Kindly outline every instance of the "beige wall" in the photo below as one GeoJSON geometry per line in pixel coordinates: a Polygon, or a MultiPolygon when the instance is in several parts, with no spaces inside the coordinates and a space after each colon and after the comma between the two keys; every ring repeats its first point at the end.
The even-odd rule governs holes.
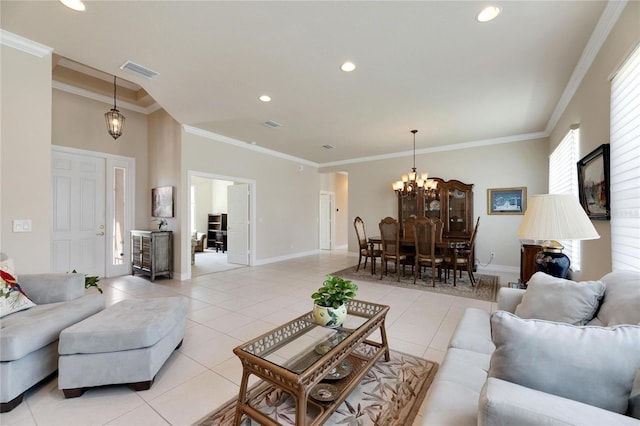
{"type": "Polygon", "coordinates": [[[15,260],[16,273],[37,273],[50,271],[51,171],[51,55],[40,58],[3,45],[0,48],[0,85],[1,89],[0,140],[0,250],[15,260]],[[33,231],[26,233],[12,233],[12,221],[16,219],[31,219],[33,231]]]}
{"type": "MultiPolygon", "coordinates": [[[[528,195],[546,193],[548,165],[547,157],[548,145],[547,139],[532,140],[426,154],[416,155],[416,166],[419,172],[428,172],[431,177],[439,177],[447,180],[456,179],[466,183],[474,184],[474,217],[480,217],[480,226],[477,237],[476,256],[481,263],[487,263],[491,251],[497,254],[489,269],[519,271],[520,242],[516,235],[523,215],[487,215],[487,188],[527,187],[528,195]]],[[[412,156],[358,163],[321,169],[321,172],[348,170],[349,200],[348,212],[350,224],[357,215],[364,219],[367,235],[379,235],[378,224],[384,216],[398,217],[396,196],[390,184],[411,170],[412,156]]],[[[349,226],[349,251],[357,252],[357,241],[354,228],[349,226]]]]}
{"type": "Polygon", "coordinates": [[[186,247],[186,243],[182,244],[183,229],[189,235],[189,219],[188,214],[189,210],[186,204],[188,187],[182,185],[186,180],[181,180],[181,125],[162,109],[148,115],[148,132],[149,148],[148,153],[149,175],[149,185],[145,192],[138,197],[146,200],[148,219],[149,223],[153,220],[150,215],[151,193],[150,188],[172,186],[174,190],[174,217],[167,219],[168,229],[174,232],[173,239],[174,277],[180,277],[182,272],[187,269],[187,262],[190,262],[190,247],[186,247]],[[184,251],[185,256],[181,256],[184,251]]]}
{"type": "Polygon", "coordinates": [[[260,263],[294,256],[304,253],[316,251],[318,247],[318,215],[319,201],[318,196],[319,180],[317,168],[304,164],[302,172],[296,162],[241,148],[184,131],[182,136],[183,150],[183,182],[187,181],[188,172],[191,171],[256,181],[256,215],[255,219],[257,246],[255,250],[256,263],[260,263]]]}
{"type": "MultiPolygon", "coordinates": [[[[580,159],[603,143],[609,143],[610,117],[610,77],[640,41],[640,2],[634,1],[629,3],[595,59],[584,79],[550,135],[550,153],[555,149],[569,129],[570,125],[575,123],[580,125],[580,159]]],[[[611,241],[610,222],[597,220],[592,222],[600,235],[601,239],[582,242],[582,272],[574,274],[574,279],[598,279],[611,270],[611,241]]]]}
{"type": "Polygon", "coordinates": [[[104,103],[59,90],[54,89],[52,114],[53,120],[51,138],[51,143],[55,145],[91,151],[134,158],[136,163],[135,190],[136,198],[134,229],[149,229],[150,203],[149,185],[148,132],[148,120],[146,115],[125,109],[118,105],[118,109],[126,118],[122,136],[115,140],[107,133],[104,115],[112,106],[104,103]]]}

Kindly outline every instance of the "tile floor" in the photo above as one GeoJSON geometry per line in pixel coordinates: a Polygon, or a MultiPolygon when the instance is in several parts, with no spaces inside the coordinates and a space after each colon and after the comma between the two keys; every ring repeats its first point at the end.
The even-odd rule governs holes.
{"type": "MultiPolygon", "coordinates": [[[[310,295],[320,284],[326,274],[356,264],[355,258],[344,251],[333,251],[262,266],[240,268],[197,277],[185,282],[160,278],[153,283],[141,276],[127,276],[102,280],[100,284],[104,290],[107,306],[124,299],[182,295],[189,298],[189,310],[184,345],[171,356],[157,376],[154,384],[149,391],[134,392],[126,386],[110,386],[87,391],[82,397],[66,400],[58,389],[56,377],[49,379],[27,392],[24,402],[11,412],[0,415],[0,424],[4,426],[15,425],[191,425],[221,404],[237,395],[241,373],[240,363],[232,352],[232,348],[310,310],[312,306],[310,295]]],[[[366,282],[357,282],[360,288],[356,298],[391,305],[386,326],[391,348],[441,362],[452,332],[465,308],[474,307],[490,310],[496,308],[492,303],[366,282]]],[[[502,283],[513,277],[501,277],[502,283]]],[[[111,368],[115,366],[97,366],[95,368],[111,368]]],[[[421,424],[419,417],[414,424],[421,424]]]]}

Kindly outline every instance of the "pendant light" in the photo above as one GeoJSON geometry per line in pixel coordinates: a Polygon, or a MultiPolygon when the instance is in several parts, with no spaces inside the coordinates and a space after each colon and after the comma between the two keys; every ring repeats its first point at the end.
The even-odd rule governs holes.
{"type": "Polygon", "coordinates": [[[415,164],[415,136],[418,130],[411,130],[413,137],[413,166],[411,172],[402,176],[400,180],[392,184],[393,189],[397,193],[399,197],[406,198],[406,197],[413,198],[419,195],[427,195],[434,194],[437,187],[437,181],[428,179],[428,173],[418,173],[415,164]]]}
{"type": "Polygon", "coordinates": [[[117,110],[116,105],[116,76],[114,76],[114,106],[109,112],[105,113],[105,118],[109,134],[114,138],[114,140],[121,136],[125,120],[125,117],[117,110]]]}

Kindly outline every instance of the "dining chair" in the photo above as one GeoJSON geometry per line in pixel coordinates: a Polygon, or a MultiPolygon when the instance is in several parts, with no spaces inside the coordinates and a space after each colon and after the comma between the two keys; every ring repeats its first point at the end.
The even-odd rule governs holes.
{"type": "Polygon", "coordinates": [[[371,266],[372,274],[375,269],[374,264],[376,258],[380,258],[382,255],[382,250],[376,249],[369,245],[366,234],[364,223],[362,219],[359,216],[354,219],[354,225],[359,245],[359,258],[357,267],[356,272],[358,271],[361,264],[361,260],[364,256],[365,259],[364,264],[364,268],[366,268],[368,259],[371,258],[371,266]]]}
{"type": "Polygon", "coordinates": [[[412,274],[414,274],[415,253],[414,242],[414,236],[416,217],[414,216],[410,216],[404,220],[404,222],[402,225],[402,236],[400,239],[400,253],[406,256],[406,263],[410,264],[412,269],[412,274]]]}
{"type": "Polygon", "coordinates": [[[379,224],[382,245],[381,272],[380,280],[388,270],[388,261],[392,261],[395,263],[397,279],[399,282],[399,265],[402,260],[403,264],[403,276],[404,274],[404,265],[406,261],[406,255],[400,253],[400,226],[397,220],[390,217],[385,217],[379,224]]]}
{"type": "Polygon", "coordinates": [[[427,218],[418,218],[413,225],[414,227],[415,255],[415,262],[414,285],[418,275],[422,278],[422,266],[431,266],[431,277],[433,287],[435,287],[435,276],[436,268],[440,271],[445,257],[436,253],[436,226],[433,221],[427,218]]]}
{"type": "MultiPolygon", "coordinates": [[[[456,258],[456,269],[460,271],[460,275],[461,277],[463,267],[467,270],[472,287],[475,287],[475,279],[473,272],[474,261],[473,257],[475,242],[479,225],[480,217],[478,217],[476,224],[473,230],[469,241],[463,249],[457,249],[456,258]]],[[[452,256],[446,256],[443,262],[447,265],[452,266],[453,258],[452,256]]]]}

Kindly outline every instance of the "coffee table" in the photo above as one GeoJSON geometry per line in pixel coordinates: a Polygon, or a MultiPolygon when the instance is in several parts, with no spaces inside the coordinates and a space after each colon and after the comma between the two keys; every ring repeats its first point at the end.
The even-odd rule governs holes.
{"type": "Polygon", "coordinates": [[[249,403],[251,396],[247,390],[249,376],[253,374],[264,381],[289,393],[296,403],[296,425],[320,425],[335,411],[375,363],[384,355],[386,362],[390,359],[389,350],[384,323],[389,306],[351,299],[348,305],[348,314],[344,324],[336,328],[322,327],[316,323],[312,312],[303,315],[232,350],[242,361],[243,371],[234,424],[239,425],[244,414],[264,425],[278,425],[278,423],[253,407],[249,403]],[[371,334],[379,329],[379,341],[368,340],[371,334]],[[345,378],[341,376],[348,372],[345,378]]]}

